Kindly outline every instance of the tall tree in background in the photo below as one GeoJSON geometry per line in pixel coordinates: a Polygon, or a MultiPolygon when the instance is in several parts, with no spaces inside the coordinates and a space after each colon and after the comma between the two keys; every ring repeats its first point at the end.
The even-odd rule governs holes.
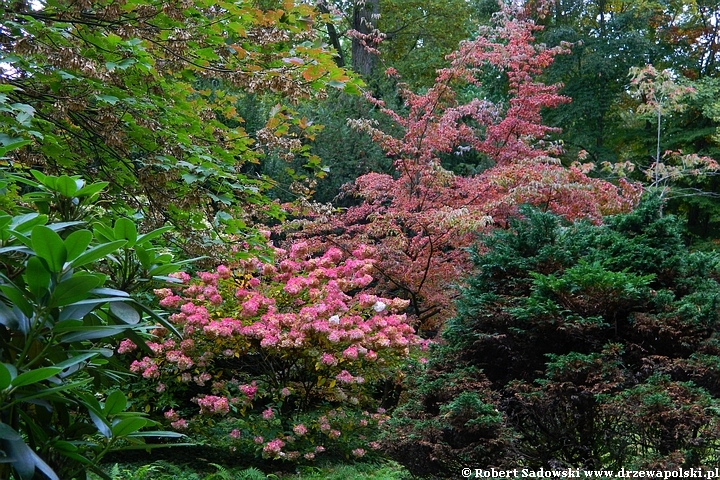
{"type": "Polygon", "coordinates": [[[398,136],[380,130],[369,120],[355,122],[359,128],[366,130],[394,161],[395,175],[372,173],[359,177],[348,192],[364,202],[338,216],[305,226],[305,235],[320,236],[351,250],[354,243],[376,244],[381,260],[378,264],[381,291],[403,296],[411,301],[411,310],[427,330],[437,329],[451,309],[451,300],[446,291],[468,266],[465,248],[472,242],[474,233],[493,223],[504,225],[506,216],[522,203],[531,202],[573,218],[588,217],[598,221],[602,215],[629,209],[636,199],[636,189],[628,184],[619,189],[609,183],[589,178],[579,167],[563,168],[554,157],[560,150],[546,137],[556,130],[543,124],[540,110],[558,106],[568,100],[557,93],[559,85],[545,85],[538,78],[564,48],[560,47],[549,49],[534,43],[533,35],[539,28],[523,12],[506,9],[496,17],[496,26],[483,28],[475,40],[463,43],[450,57],[450,66],[439,71],[435,84],[423,95],[405,89],[400,92],[406,104],[400,113],[386,106],[382,100],[369,98],[401,129],[398,136]],[[480,98],[464,99],[457,91],[466,86],[482,87],[482,74],[488,66],[507,77],[509,103],[496,103],[480,98]],[[461,154],[477,152],[491,159],[494,166],[478,176],[460,177],[442,167],[441,154],[461,154]]]}
{"type": "MultiPolygon", "coordinates": [[[[366,77],[382,75],[378,65],[393,66],[402,76],[404,80],[413,86],[431,86],[436,70],[444,66],[444,57],[457,48],[460,41],[470,37],[476,27],[477,12],[484,9],[464,0],[430,1],[408,0],[318,0],[317,5],[319,10],[335,20],[326,24],[327,39],[338,52],[338,65],[352,65],[353,70],[366,77]]],[[[499,5],[493,2],[496,11],[499,5]]]]}

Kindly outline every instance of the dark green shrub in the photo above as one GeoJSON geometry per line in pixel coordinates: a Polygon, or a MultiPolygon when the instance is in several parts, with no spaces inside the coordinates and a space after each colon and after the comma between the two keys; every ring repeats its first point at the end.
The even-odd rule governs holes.
{"type": "Polygon", "coordinates": [[[471,277],[458,302],[458,314],[447,325],[424,373],[413,377],[415,391],[395,414],[390,451],[416,474],[454,475],[459,466],[561,468],[633,468],[716,467],[720,462],[717,450],[720,445],[720,346],[717,335],[720,319],[719,255],[714,252],[691,252],[684,242],[678,219],[661,215],[657,198],[646,198],[634,213],[609,218],[600,226],[584,223],[566,224],[553,215],[528,209],[505,231],[497,231],[473,251],[477,273],[471,277]]]}

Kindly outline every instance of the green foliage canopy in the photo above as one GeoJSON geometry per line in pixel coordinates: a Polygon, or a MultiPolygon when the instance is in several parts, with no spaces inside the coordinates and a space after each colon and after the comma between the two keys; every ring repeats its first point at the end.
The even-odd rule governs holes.
{"type": "MultiPolygon", "coordinates": [[[[321,93],[328,86],[357,92],[357,84],[332,62],[332,55],[315,36],[313,8],[290,1],[276,2],[275,8],[262,10],[251,1],[162,3],[116,0],[81,2],[50,0],[43,2],[0,2],[0,15],[4,19],[0,34],[0,142],[4,147],[28,143],[9,158],[15,168],[33,166],[49,172],[81,173],[91,180],[107,180],[118,195],[116,202],[154,213],[159,224],[169,219],[184,227],[205,226],[204,221],[228,220],[231,206],[264,203],[265,179],[244,173],[243,165],[259,162],[266,148],[281,148],[302,153],[300,142],[284,141],[303,134],[308,126],[279,104],[264,130],[253,139],[245,131],[236,110],[239,92],[275,93],[290,103],[321,93]]],[[[310,167],[319,168],[318,160],[310,158],[310,167]]]]}

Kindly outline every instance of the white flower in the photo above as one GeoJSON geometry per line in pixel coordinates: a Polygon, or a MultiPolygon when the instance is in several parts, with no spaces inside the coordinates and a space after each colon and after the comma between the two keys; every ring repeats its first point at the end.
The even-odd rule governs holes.
{"type": "Polygon", "coordinates": [[[340,318],[338,315],[334,315],[329,318],[328,323],[334,325],[338,325],[340,322],[340,318]]]}
{"type": "Polygon", "coordinates": [[[379,313],[385,310],[387,306],[386,304],[380,301],[377,301],[372,307],[374,311],[379,313]]]}

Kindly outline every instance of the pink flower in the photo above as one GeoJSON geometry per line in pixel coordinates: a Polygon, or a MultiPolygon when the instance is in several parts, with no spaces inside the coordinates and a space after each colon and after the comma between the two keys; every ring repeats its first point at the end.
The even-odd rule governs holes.
{"type": "Polygon", "coordinates": [[[398,72],[395,68],[391,67],[390,67],[385,70],[385,75],[389,77],[394,77],[398,76],[398,72]]]}
{"type": "Polygon", "coordinates": [[[356,346],[352,345],[343,351],[342,355],[346,358],[351,359],[353,360],[358,358],[358,350],[356,346]]]}
{"type": "Polygon", "coordinates": [[[346,383],[352,383],[356,380],[355,379],[347,370],[342,370],[336,377],[336,378],[339,382],[346,383]]]}
{"type": "Polygon", "coordinates": [[[230,432],[229,436],[234,439],[238,439],[241,437],[241,433],[238,429],[234,429],[230,432]]]}
{"type": "Polygon", "coordinates": [[[264,440],[262,436],[255,436],[253,439],[254,443],[259,444],[265,443],[264,442],[264,440]]]}
{"type": "Polygon", "coordinates": [[[217,285],[217,281],[220,275],[209,272],[199,272],[198,275],[200,277],[201,281],[207,285],[213,285],[211,286],[217,285]]]}
{"type": "Polygon", "coordinates": [[[219,265],[216,270],[220,278],[226,279],[230,278],[232,274],[231,270],[226,266],[224,265],[219,265]]]}
{"type": "Polygon", "coordinates": [[[263,453],[269,456],[273,457],[277,457],[281,452],[282,448],[286,443],[279,439],[274,439],[266,444],[263,448],[263,453]]]}
{"type": "Polygon", "coordinates": [[[177,413],[172,409],[171,409],[163,413],[165,417],[165,418],[172,421],[177,420],[179,417],[177,413]]]}
{"type": "Polygon", "coordinates": [[[294,295],[298,294],[305,286],[305,279],[302,277],[294,277],[289,279],[283,289],[287,293],[294,295]]]}
{"type": "Polygon", "coordinates": [[[263,419],[268,420],[272,419],[274,416],[274,411],[271,409],[273,408],[268,407],[267,409],[263,411],[262,415],[263,419]]]}
{"type": "Polygon", "coordinates": [[[325,447],[321,445],[319,445],[315,447],[315,453],[321,453],[325,451],[325,447]]]}
{"type": "Polygon", "coordinates": [[[364,456],[365,454],[365,450],[361,448],[357,448],[357,449],[352,450],[352,453],[355,457],[360,458],[364,456]]]}
{"type": "Polygon", "coordinates": [[[331,430],[329,434],[328,434],[330,438],[335,439],[339,438],[341,436],[341,432],[338,430],[331,430]]]}
{"type": "Polygon", "coordinates": [[[248,397],[249,401],[253,399],[256,393],[258,388],[253,381],[251,385],[242,385],[238,388],[248,397]]]}
{"type": "Polygon", "coordinates": [[[122,341],[121,342],[118,348],[118,352],[119,354],[123,354],[128,353],[134,351],[137,347],[137,345],[133,343],[130,339],[126,339],[122,341]]]}
{"type": "Polygon", "coordinates": [[[287,397],[291,395],[291,392],[289,388],[285,387],[286,388],[281,389],[280,394],[283,398],[287,397]]]}
{"type": "Polygon", "coordinates": [[[210,395],[205,396],[194,400],[201,408],[201,414],[211,415],[214,414],[225,414],[229,413],[230,407],[227,398],[210,395]]]}
{"type": "Polygon", "coordinates": [[[141,374],[145,378],[157,378],[160,376],[160,372],[157,365],[154,364],[150,366],[141,374]]]}
{"type": "Polygon", "coordinates": [[[190,275],[184,272],[174,272],[169,275],[169,277],[178,279],[183,283],[187,284],[190,280],[190,275]]]}
{"type": "Polygon", "coordinates": [[[311,452],[308,452],[303,455],[306,460],[314,460],[315,456],[315,454],[311,452]]]}
{"type": "Polygon", "coordinates": [[[293,427],[293,430],[296,435],[301,436],[305,435],[308,431],[306,427],[302,424],[298,424],[293,427]]]}
{"type": "Polygon", "coordinates": [[[321,362],[326,365],[334,366],[338,364],[338,362],[336,358],[332,355],[328,353],[323,353],[321,358],[321,362]]]}
{"type": "Polygon", "coordinates": [[[178,419],[178,420],[171,422],[171,425],[174,429],[179,430],[183,430],[187,429],[188,425],[187,421],[184,419],[178,419]]]}

